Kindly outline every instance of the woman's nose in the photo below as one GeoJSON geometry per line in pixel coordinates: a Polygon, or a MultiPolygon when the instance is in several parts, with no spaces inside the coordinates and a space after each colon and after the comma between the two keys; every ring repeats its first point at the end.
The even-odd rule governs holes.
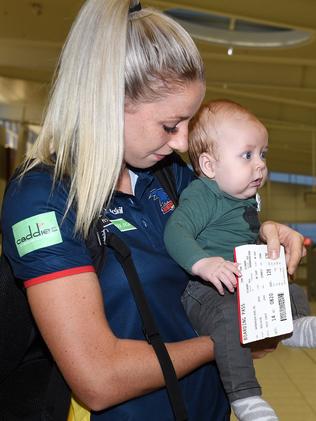
{"type": "Polygon", "coordinates": [[[188,148],[188,127],[184,127],[180,129],[178,133],[172,136],[168,143],[169,147],[178,152],[183,153],[187,152],[188,148]]]}

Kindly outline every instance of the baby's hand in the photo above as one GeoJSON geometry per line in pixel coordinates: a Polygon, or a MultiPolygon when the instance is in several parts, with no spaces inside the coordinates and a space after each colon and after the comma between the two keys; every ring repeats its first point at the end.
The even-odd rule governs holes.
{"type": "Polygon", "coordinates": [[[209,258],[204,258],[196,262],[192,267],[192,274],[201,277],[205,281],[212,283],[217,289],[220,294],[224,296],[224,289],[222,284],[224,284],[230,292],[234,292],[237,282],[235,275],[239,276],[241,275],[238,269],[238,265],[239,264],[224,260],[222,257],[207,257],[209,258]]]}

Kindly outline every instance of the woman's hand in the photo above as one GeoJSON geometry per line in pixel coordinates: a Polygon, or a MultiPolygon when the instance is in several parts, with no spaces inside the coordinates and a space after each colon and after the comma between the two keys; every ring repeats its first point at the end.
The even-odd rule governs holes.
{"type": "Polygon", "coordinates": [[[306,250],[303,243],[304,237],[299,233],[285,225],[270,221],[262,223],[260,230],[260,237],[263,242],[267,243],[268,249],[268,254],[270,258],[274,259],[279,256],[280,244],[285,247],[286,262],[289,275],[293,275],[302,257],[306,255],[306,250]]]}

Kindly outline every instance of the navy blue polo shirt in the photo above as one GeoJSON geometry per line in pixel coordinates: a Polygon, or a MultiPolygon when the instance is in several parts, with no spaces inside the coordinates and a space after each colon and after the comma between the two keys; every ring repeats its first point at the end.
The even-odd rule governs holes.
{"type": "MultiPolygon", "coordinates": [[[[75,214],[73,208],[65,215],[68,192],[64,183],[57,183],[53,190],[51,175],[41,171],[33,171],[26,174],[22,181],[14,181],[10,183],[4,202],[2,215],[4,250],[10,261],[17,277],[23,280],[26,287],[68,275],[90,271],[94,271],[91,258],[83,240],[79,235],[74,235],[75,214]]],[[[136,171],[133,176],[137,178],[134,196],[116,192],[106,215],[112,222],[108,229],[115,231],[130,247],[133,259],[150,305],[164,341],[169,342],[190,338],[196,336],[182,307],[180,299],[188,281],[188,276],[167,254],[163,241],[163,232],[166,221],[174,209],[174,205],[153,175],[147,171],[136,171]]],[[[121,338],[143,339],[143,335],[140,318],[125,275],[112,250],[107,250],[106,263],[100,277],[100,282],[108,321],[114,333],[121,338]]],[[[228,404],[215,364],[207,364],[180,380],[189,415],[190,421],[216,421],[229,420],[228,404]]],[[[91,421],[120,421],[124,420],[147,421],[172,421],[173,417],[165,388],[100,412],[91,414],[91,421]]],[[[188,169],[174,164],[177,186],[179,193],[186,186],[193,176],[188,169]]]]}

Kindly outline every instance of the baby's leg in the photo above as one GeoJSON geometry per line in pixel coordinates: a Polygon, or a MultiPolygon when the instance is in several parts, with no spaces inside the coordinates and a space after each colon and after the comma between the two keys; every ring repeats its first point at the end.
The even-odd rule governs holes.
{"type": "Polygon", "coordinates": [[[286,346],[295,347],[312,348],[316,348],[316,318],[314,315],[309,317],[304,317],[293,320],[293,334],[288,338],[281,341],[286,346]]]}
{"type": "Polygon", "coordinates": [[[250,349],[242,346],[239,337],[239,327],[237,309],[237,302],[236,295],[226,292],[224,296],[219,295],[216,289],[210,285],[206,285],[199,282],[191,281],[188,286],[183,296],[183,303],[189,318],[193,326],[199,335],[208,335],[214,340],[215,348],[215,358],[225,390],[232,405],[232,407],[238,419],[244,421],[252,420],[272,421],[279,420],[271,407],[260,397],[261,393],[261,388],[256,378],[250,349]]]}
{"type": "Polygon", "coordinates": [[[292,313],[293,319],[302,318],[300,317],[310,316],[311,314],[310,306],[306,295],[304,290],[302,287],[295,283],[289,283],[289,287],[291,306],[292,313]]]}
{"type": "Polygon", "coordinates": [[[293,332],[292,336],[287,339],[283,340],[282,343],[287,346],[298,347],[316,348],[316,317],[310,316],[310,309],[306,294],[302,288],[296,284],[292,283],[289,286],[291,301],[291,306],[293,318],[293,332]]]}
{"type": "Polygon", "coordinates": [[[234,412],[236,417],[240,421],[256,421],[254,420],[263,421],[278,421],[279,419],[274,411],[270,405],[259,396],[253,396],[251,397],[237,400],[231,403],[234,412]]]}

